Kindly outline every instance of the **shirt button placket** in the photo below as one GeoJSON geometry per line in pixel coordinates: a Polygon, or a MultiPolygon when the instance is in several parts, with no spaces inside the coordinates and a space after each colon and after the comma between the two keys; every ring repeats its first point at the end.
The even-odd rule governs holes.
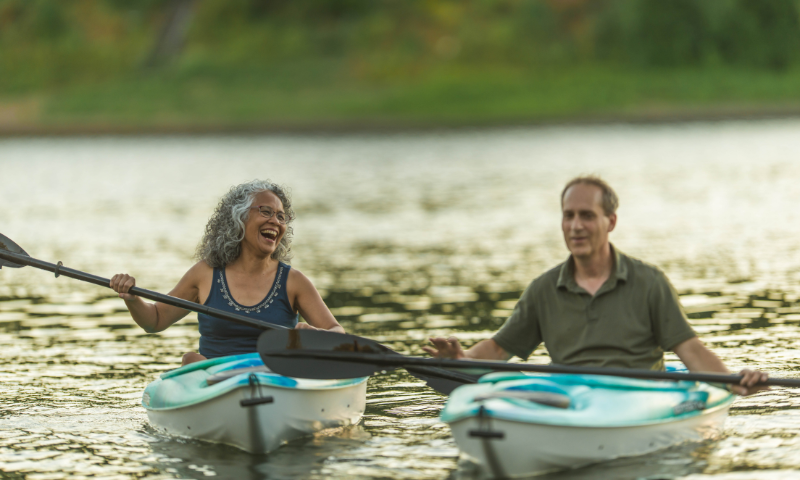
{"type": "Polygon", "coordinates": [[[586,312],[586,316],[587,322],[593,322],[598,320],[598,316],[594,307],[594,297],[589,300],[587,304],[586,312]]]}

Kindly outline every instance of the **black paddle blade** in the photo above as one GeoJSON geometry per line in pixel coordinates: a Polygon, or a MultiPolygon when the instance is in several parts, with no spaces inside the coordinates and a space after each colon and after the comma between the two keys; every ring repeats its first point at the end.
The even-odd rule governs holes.
{"type": "Polygon", "coordinates": [[[296,329],[292,330],[272,330],[263,332],[258,338],[258,351],[265,365],[276,373],[294,378],[331,379],[356,378],[369,376],[379,371],[393,370],[398,367],[384,367],[364,362],[326,359],[317,359],[310,356],[292,356],[286,354],[295,351],[304,353],[321,352],[348,352],[399,355],[383,345],[368,339],[352,335],[317,330],[296,329]]]}
{"type": "MultiPolygon", "coordinates": [[[[29,256],[25,251],[14,242],[5,236],[0,233],[0,251],[5,250],[14,253],[26,256],[29,256]]],[[[0,258],[0,268],[4,267],[15,268],[21,268],[25,266],[18,264],[6,259],[0,258]]]]}
{"type": "Polygon", "coordinates": [[[406,371],[415,377],[424,381],[428,387],[444,395],[448,395],[454,390],[460,386],[467,384],[476,384],[482,375],[465,373],[437,368],[425,367],[406,367],[406,371]]]}

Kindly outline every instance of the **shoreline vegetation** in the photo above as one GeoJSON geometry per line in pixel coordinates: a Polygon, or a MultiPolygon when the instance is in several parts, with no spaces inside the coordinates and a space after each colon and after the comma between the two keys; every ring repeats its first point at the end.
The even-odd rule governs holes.
{"type": "Polygon", "coordinates": [[[540,73],[505,71],[422,78],[413,82],[372,85],[352,81],[308,83],[295,88],[283,88],[258,80],[259,76],[245,72],[227,71],[237,78],[235,87],[211,77],[143,78],[139,81],[101,82],[10,99],[0,99],[0,136],[128,134],[297,133],[389,132],[560,125],[589,125],[615,123],[662,123],[789,118],[800,116],[800,69],[786,72],[662,68],[657,70],[635,71],[585,67],[540,73]]]}
{"type": "Polygon", "coordinates": [[[707,121],[800,117],[800,0],[719,0],[714,2],[645,0],[404,0],[318,0],[310,3],[279,0],[147,0],[133,4],[120,0],[0,0],[0,136],[123,134],[417,131],[538,125],[707,121]]]}
{"type": "Polygon", "coordinates": [[[316,121],[288,123],[204,123],[132,124],[105,122],[98,123],[30,124],[0,123],[0,138],[41,137],[137,136],[188,135],[251,135],[294,134],[324,135],[337,134],[389,134],[412,133],[440,133],[458,131],[548,127],[572,127],[627,124],[644,125],[729,122],[734,121],[763,121],[793,119],[800,119],[800,104],[791,106],[741,108],[720,106],[703,109],[692,108],[663,111],[653,110],[637,112],[529,119],[519,118],[488,121],[482,118],[471,121],[466,120],[455,123],[424,121],[407,121],[333,120],[329,122],[316,121]]]}

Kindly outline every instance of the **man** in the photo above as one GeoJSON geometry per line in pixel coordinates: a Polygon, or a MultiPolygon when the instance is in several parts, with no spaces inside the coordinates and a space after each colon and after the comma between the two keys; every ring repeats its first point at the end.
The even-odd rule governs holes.
{"type": "MultiPolygon", "coordinates": [[[[612,246],[607,238],[617,222],[618,197],[607,183],[595,176],[583,176],[571,180],[562,191],[562,229],[566,245],[571,254],[567,261],[535,279],[526,289],[508,320],[492,338],[480,341],[465,352],[455,337],[430,339],[435,347],[422,347],[431,355],[444,358],[508,360],[514,355],[525,359],[544,341],[554,364],[655,369],[664,370],[663,351],[672,350],[690,370],[697,372],[730,373],[719,358],[704,346],[690,326],[681,306],[676,292],[662,271],[655,267],[625,255],[612,246]]],[[[767,379],[766,373],[744,369],[741,384],[730,388],[735,393],[746,395],[765,389],[754,384],[767,379]]]]}

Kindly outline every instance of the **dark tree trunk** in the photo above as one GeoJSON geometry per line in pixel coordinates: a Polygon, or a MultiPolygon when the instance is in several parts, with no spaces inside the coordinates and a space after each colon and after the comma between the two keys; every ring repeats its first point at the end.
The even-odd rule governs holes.
{"type": "Polygon", "coordinates": [[[147,68],[151,68],[166,64],[176,57],[182,49],[189,26],[194,13],[195,0],[170,0],[167,6],[167,13],[164,23],[161,28],[154,46],[143,65],[147,68]]]}

